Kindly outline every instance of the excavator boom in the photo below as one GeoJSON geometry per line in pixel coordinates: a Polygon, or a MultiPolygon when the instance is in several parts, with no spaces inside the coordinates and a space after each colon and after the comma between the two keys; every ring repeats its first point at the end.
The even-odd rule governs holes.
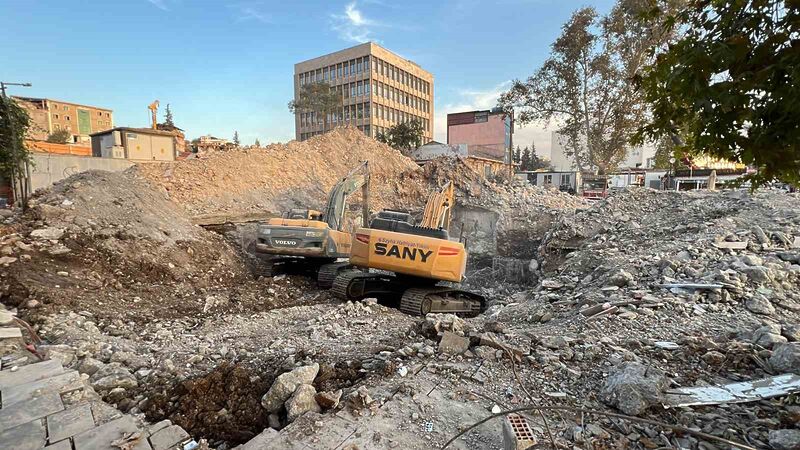
{"type": "Polygon", "coordinates": [[[454,187],[452,182],[448,182],[440,191],[430,196],[427,202],[421,222],[420,226],[428,228],[441,229],[449,230],[452,206],[454,203],[454,187]]]}
{"type": "Polygon", "coordinates": [[[363,190],[363,215],[362,220],[365,227],[367,226],[369,210],[368,209],[368,198],[370,177],[368,161],[365,161],[351,172],[334,186],[329,194],[323,217],[331,229],[341,231],[344,225],[344,214],[346,210],[346,203],[349,196],[360,188],[363,190]]]}

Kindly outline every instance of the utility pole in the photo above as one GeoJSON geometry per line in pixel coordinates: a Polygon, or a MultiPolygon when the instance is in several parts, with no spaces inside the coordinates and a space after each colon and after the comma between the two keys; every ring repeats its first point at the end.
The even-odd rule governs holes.
{"type": "MultiPolygon", "coordinates": [[[[20,151],[19,147],[19,143],[16,138],[15,127],[13,118],[11,117],[10,100],[7,95],[6,90],[6,86],[12,86],[31,87],[32,83],[22,83],[4,82],[0,81],[0,88],[6,109],[5,113],[9,124],[9,130],[11,134],[11,150],[15,160],[20,151]]],[[[27,209],[27,193],[29,192],[30,172],[30,167],[26,160],[25,165],[25,176],[18,175],[17,172],[22,170],[22,167],[12,168],[11,178],[12,184],[12,191],[16,186],[13,185],[18,182],[20,192],[21,190],[23,201],[23,209],[27,209]]],[[[16,203],[16,194],[14,200],[16,203]]]]}

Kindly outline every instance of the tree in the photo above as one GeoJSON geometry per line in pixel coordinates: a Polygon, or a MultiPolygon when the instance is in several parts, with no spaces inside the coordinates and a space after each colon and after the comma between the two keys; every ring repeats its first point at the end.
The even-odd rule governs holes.
{"type": "Polygon", "coordinates": [[[12,99],[4,95],[0,95],[0,176],[11,181],[16,201],[20,202],[24,210],[28,207],[29,188],[28,177],[31,161],[30,151],[26,147],[24,143],[25,136],[30,125],[29,114],[12,99]]]}
{"type": "Polygon", "coordinates": [[[422,139],[424,130],[421,122],[417,120],[413,120],[403,123],[399,123],[388,129],[386,133],[381,133],[375,138],[379,141],[385,143],[407,155],[412,150],[422,145],[422,139]]]}
{"type": "Polygon", "coordinates": [[[239,147],[240,145],[240,141],[238,131],[235,131],[234,134],[233,138],[233,142],[234,146],[239,147]]]}
{"type": "Polygon", "coordinates": [[[521,170],[526,171],[530,170],[531,162],[531,153],[529,147],[526,146],[522,151],[520,159],[520,166],[521,170]]]}
{"type": "Polygon", "coordinates": [[[47,136],[46,141],[50,143],[65,144],[69,143],[72,138],[71,132],[65,129],[60,129],[62,130],[57,130],[47,136]]]}
{"type": "Polygon", "coordinates": [[[525,81],[515,80],[510,90],[502,94],[499,101],[500,106],[509,113],[518,109],[517,117],[521,125],[539,120],[547,125],[553,122],[559,124],[558,132],[567,139],[566,151],[574,159],[577,170],[596,169],[603,174],[612,170],[625,158],[632,136],[646,116],[646,104],[634,84],[633,77],[648,60],[651,48],[667,42],[671,35],[657,22],[644,19],[643,13],[650,11],[655,4],[665,4],[664,8],[672,11],[681,0],[619,0],[607,16],[600,18],[594,9],[589,7],[577,10],[562,28],[562,33],[552,45],[550,56],[536,72],[525,81]]]}
{"type": "Polygon", "coordinates": [[[313,123],[318,123],[323,125],[324,130],[330,122],[328,117],[329,113],[338,113],[343,103],[341,94],[327,83],[323,82],[313,82],[301,86],[295,100],[290,101],[288,104],[289,111],[294,114],[305,113],[311,113],[313,123]]]}
{"type": "Polygon", "coordinates": [[[261,146],[260,142],[258,138],[256,138],[254,144],[254,145],[256,148],[260,148],[261,146]]]}
{"type": "Polygon", "coordinates": [[[513,152],[512,159],[513,157],[513,162],[519,164],[521,163],[521,150],[519,146],[517,146],[515,150],[513,152]]]}
{"type": "Polygon", "coordinates": [[[795,1],[774,0],[723,2],[708,0],[696,0],[679,13],[670,16],[670,29],[681,32],[679,39],[668,48],[659,50],[655,61],[644,70],[640,79],[642,92],[652,108],[652,120],[640,128],[639,139],[669,137],[679,132],[689,138],[684,142],[678,142],[677,150],[693,152],[755,166],[759,172],[749,177],[755,186],[777,179],[792,183],[800,183],[800,98],[800,57],[797,38],[800,33],[800,5],[795,1]]]}
{"type": "Polygon", "coordinates": [[[164,125],[175,128],[174,119],[173,120],[173,115],[170,108],[169,102],[166,106],[165,111],[165,120],[164,125]]]}

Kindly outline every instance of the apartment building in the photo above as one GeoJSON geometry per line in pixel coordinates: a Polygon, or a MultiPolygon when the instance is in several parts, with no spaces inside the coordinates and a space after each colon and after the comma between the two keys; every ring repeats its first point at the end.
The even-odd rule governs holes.
{"type": "Polygon", "coordinates": [[[58,100],[44,98],[18,97],[14,97],[18,104],[27,110],[31,119],[31,124],[27,138],[33,140],[46,140],[48,136],[56,131],[63,130],[69,131],[71,135],[70,143],[90,146],[91,141],[90,134],[113,128],[113,115],[112,110],[103,108],[72,103],[58,100]]]}
{"type": "Polygon", "coordinates": [[[294,71],[294,93],[296,99],[301,88],[308,83],[326,82],[342,97],[342,106],[339,110],[325,113],[314,111],[298,112],[295,116],[296,139],[305,140],[340,125],[353,125],[370,137],[375,137],[396,124],[419,120],[423,126],[423,142],[431,141],[433,134],[433,76],[415,63],[403,58],[372,42],[368,42],[347,49],[295,64],[294,71]]]}
{"type": "Polygon", "coordinates": [[[453,113],[447,114],[447,145],[466,145],[469,151],[469,155],[489,159],[508,162],[513,140],[513,114],[507,116],[499,109],[453,113]]]}

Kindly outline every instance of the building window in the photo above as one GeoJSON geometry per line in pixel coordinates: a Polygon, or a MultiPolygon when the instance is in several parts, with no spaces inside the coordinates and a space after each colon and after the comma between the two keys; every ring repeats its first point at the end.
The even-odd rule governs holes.
{"type": "Polygon", "coordinates": [[[570,185],[570,178],[569,174],[561,174],[561,178],[560,183],[561,186],[565,186],[570,185]]]}
{"type": "Polygon", "coordinates": [[[364,128],[364,132],[366,135],[371,137],[370,130],[371,132],[370,127],[369,125],[365,125],[364,128]]]}
{"type": "Polygon", "coordinates": [[[488,112],[477,112],[474,117],[474,121],[475,123],[488,122],[488,112]]]}
{"type": "Polygon", "coordinates": [[[370,83],[367,81],[365,81],[364,84],[364,95],[365,95],[369,96],[370,92],[370,83]]]}
{"type": "Polygon", "coordinates": [[[370,105],[369,103],[365,103],[364,106],[364,115],[366,118],[370,118],[370,105]]]}
{"type": "Polygon", "coordinates": [[[98,111],[97,114],[98,116],[102,116],[102,112],[98,111]]]}
{"type": "Polygon", "coordinates": [[[552,175],[544,175],[544,184],[548,185],[551,184],[552,184],[552,175]]]}
{"type": "Polygon", "coordinates": [[[68,111],[68,107],[65,105],[64,107],[63,105],[63,110],[66,111],[68,111]]]}
{"type": "Polygon", "coordinates": [[[362,96],[363,94],[363,83],[360,81],[358,81],[356,85],[356,88],[357,96],[362,96]]]}
{"type": "Polygon", "coordinates": [[[337,76],[338,78],[342,78],[343,72],[342,65],[341,63],[337,65],[337,76]]]}
{"type": "Polygon", "coordinates": [[[59,115],[58,114],[54,114],[54,118],[57,119],[59,118],[59,115]]]}
{"type": "Polygon", "coordinates": [[[72,120],[70,118],[70,117],[71,116],[65,116],[65,120],[68,121],[72,120]]]}
{"type": "Polygon", "coordinates": [[[350,69],[350,73],[351,75],[355,75],[356,71],[356,65],[355,60],[351,60],[349,61],[350,69]]]}
{"type": "Polygon", "coordinates": [[[364,72],[369,72],[370,70],[370,56],[366,56],[368,57],[364,57],[364,72]]]}

